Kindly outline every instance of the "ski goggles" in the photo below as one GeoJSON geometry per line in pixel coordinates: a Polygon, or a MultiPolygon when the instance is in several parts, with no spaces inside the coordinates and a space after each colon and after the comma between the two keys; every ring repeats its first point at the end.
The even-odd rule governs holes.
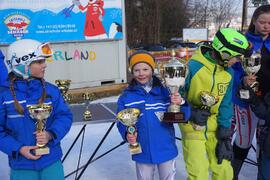
{"type": "Polygon", "coordinates": [[[38,57],[42,56],[40,57],[49,57],[53,55],[53,52],[51,48],[49,43],[45,43],[41,44],[35,52],[35,53],[38,57]]]}

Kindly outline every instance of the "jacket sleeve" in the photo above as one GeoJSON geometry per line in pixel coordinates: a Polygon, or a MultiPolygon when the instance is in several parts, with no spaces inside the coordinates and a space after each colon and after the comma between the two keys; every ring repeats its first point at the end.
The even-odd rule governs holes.
{"type": "MultiPolygon", "coordinates": [[[[123,139],[124,140],[126,141],[126,128],[128,128],[119,121],[117,123],[117,127],[119,132],[123,139]]],[[[117,105],[118,106],[117,109],[117,113],[120,112],[120,111],[125,109],[123,98],[125,97],[122,97],[126,95],[121,95],[118,100],[117,105]]]]}
{"type": "Polygon", "coordinates": [[[221,103],[220,104],[218,114],[217,120],[218,126],[222,126],[224,128],[230,128],[231,126],[231,121],[233,114],[233,107],[231,99],[232,99],[232,86],[233,80],[231,80],[228,86],[226,93],[223,98],[221,103]]]}
{"type": "Polygon", "coordinates": [[[52,124],[48,127],[47,131],[51,132],[53,136],[52,142],[54,143],[52,144],[58,144],[68,132],[70,130],[72,123],[73,117],[71,112],[69,108],[63,98],[59,90],[57,88],[56,93],[56,98],[53,104],[53,112],[54,110],[53,116],[52,118],[54,119],[52,124]]]}
{"type": "Polygon", "coordinates": [[[3,82],[7,81],[8,73],[7,67],[6,66],[4,62],[4,58],[5,58],[0,49],[0,85],[4,83],[3,82]]]}
{"type": "Polygon", "coordinates": [[[9,156],[11,156],[16,157],[19,152],[20,148],[24,145],[23,144],[19,142],[14,138],[12,136],[9,132],[11,131],[6,128],[6,122],[7,116],[4,104],[3,103],[3,97],[0,96],[0,150],[5,153],[9,156]]]}
{"type": "Polygon", "coordinates": [[[186,99],[185,102],[183,105],[181,105],[180,111],[184,113],[184,117],[186,121],[188,121],[191,115],[191,108],[186,99]]]}

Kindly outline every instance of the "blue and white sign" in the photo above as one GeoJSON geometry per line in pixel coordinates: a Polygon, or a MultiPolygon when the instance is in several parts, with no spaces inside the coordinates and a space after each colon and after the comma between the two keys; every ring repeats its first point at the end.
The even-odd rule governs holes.
{"type": "Polygon", "coordinates": [[[43,42],[79,41],[86,40],[109,39],[120,39],[123,37],[122,32],[122,5],[121,0],[0,0],[0,44],[9,44],[19,39],[24,39],[28,38],[37,40],[43,42]]]}

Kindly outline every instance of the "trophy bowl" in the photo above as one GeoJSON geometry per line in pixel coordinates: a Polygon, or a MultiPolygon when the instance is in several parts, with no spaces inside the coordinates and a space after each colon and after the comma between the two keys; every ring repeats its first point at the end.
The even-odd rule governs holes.
{"type": "MultiPolygon", "coordinates": [[[[135,134],[137,130],[135,125],[138,120],[138,118],[140,114],[140,110],[136,108],[127,108],[129,109],[125,109],[119,112],[116,117],[120,122],[126,126],[127,126],[127,133],[134,135],[135,134]]],[[[138,154],[142,152],[141,145],[137,142],[133,143],[135,144],[129,144],[129,150],[131,154],[138,154]]]]}
{"type": "MultiPolygon", "coordinates": [[[[261,66],[261,54],[258,52],[253,52],[253,54],[249,57],[243,58],[242,63],[243,68],[247,75],[256,75],[259,70],[260,70],[261,66]]],[[[241,88],[239,91],[240,97],[243,99],[249,99],[249,91],[245,89],[241,88]]],[[[254,91],[255,92],[259,91],[258,90],[259,85],[258,81],[254,81],[251,85],[249,85],[254,91]]]]}
{"type": "MultiPolygon", "coordinates": [[[[32,118],[36,120],[36,130],[37,132],[41,132],[45,130],[46,119],[49,117],[52,111],[52,106],[48,104],[34,104],[36,105],[31,105],[27,106],[31,118],[32,118]]],[[[50,152],[48,146],[47,148],[45,144],[41,144],[37,143],[35,144],[40,148],[35,149],[34,151],[35,155],[42,155],[49,154],[50,152]]]]}
{"type": "Polygon", "coordinates": [[[207,109],[205,108],[209,108],[216,104],[219,100],[219,97],[214,95],[214,94],[211,93],[206,91],[202,91],[201,93],[200,91],[200,100],[203,105],[202,108],[207,109]]]}
{"type": "MultiPolygon", "coordinates": [[[[178,60],[176,59],[174,49],[172,52],[172,59],[167,63],[163,65],[162,70],[160,73],[164,82],[164,85],[168,88],[170,93],[173,94],[179,91],[179,88],[183,88],[185,85],[185,80],[188,73],[188,68],[186,62],[182,60],[178,60]]],[[[184,113],[180,112],[180,105],[175,104],[171,103],[168,108],[168,112],[165,112],[163,118],[162,122],[173,123],[186,123],[186,121],[184,117],[184,113]]],[[[182,99],[182,104],[186,103],[185,102],[183,98],[182,99]]]]}
{"type": "Polygon", "coordinates": [[[55,83],[58,87],[65,101],[67,102],[71,100],[71,96],[67,93],[69,89],[71,81],[72,80],[55,80],[55,83]]]}
{"type": "MultiPolygon", "coordinates": [[[[200,96],[200,100],[202,104],[201,109],[205,109],[210,111],[210,108],[219,102],[219,97],[214,95],[213,93],[206,91],[201,91],[199,95],[200,96]]],[[[205,129],[205,126],[201,126],[197,124],[192,123],[193,129],[199,131],[201,131],[205,129]]]]}

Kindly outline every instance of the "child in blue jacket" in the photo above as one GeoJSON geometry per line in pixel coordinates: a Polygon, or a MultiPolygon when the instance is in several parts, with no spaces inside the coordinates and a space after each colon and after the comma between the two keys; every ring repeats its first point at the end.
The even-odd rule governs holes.
{"type": "MultiPolygon", "coordinates": [[[[154,177],[154,171],[157,166],[160,180],[170,179],[174,179],[176,171],[175,159],[178,154],[178,152],[175,140],[175,130],[173,124],[162,122],[162,114],[167,111],[170,102],[177,104],[181,104],[182,99],[178,93],[172,94],[170,98],[168,89],[163,86],[158,78],[153,74],[155,67],[155,61],[152,55],[143,51],[139,51],[129,57],[129,67],[133,76],[133,78],[130,84],[123,92],[118,101],[118,112],[124,109],[131,108],[138,108],[141,113],[136,124],[137,132],[134,136],[125,132],[127,127],[120,123],[117,124],[119,131],[124,139],[133,145],[136,141],[141,144],[142,153],[132,155],[132,158],[136,163],[137,180],[152,180],[154,177]]],[[[188,119],[190,115],[190,110],[188,104],[181,105],[181,111],[185,113],[185,119],[188,119]]]]}
{"type": "Polygon", "coordinates": [[[6,82],[8,75],[8,71],[6,66],[4,62],[5,57],[0,49],[0,85],[1,85],[5,82],[6,82]]]}
{"type": "Polygon", "coordinates": [[[38,41],[27,39],[14,42],[8,47],[7,58],[7,64],[11,67],[11,71],[8,76],[7,85],[3,84],[0,96],[0,150],[8,155],[9,163],[11,169],[10,176],[10,180],[64,180],[64,176],[63,167],[61,161],[62,151],[60,146],[60,142],[70,129],[72,122],[72,115],[68,107],[62,97],[58,88],[44,80],[44,75],[46,67],[46,58],[52,57],[52,52],[48,44],[42,44],[38,41]],[[27,107],[31,105],[44,104],[52,105],[52,111],[45,124],[46,128],[43,132],[36,131],[36,120],[30,117],[27,107]],[[49,154],[43,155],[36,155],[32,152],[39,147],[35,144],[44,144],[50,148],[49,154]]]}

